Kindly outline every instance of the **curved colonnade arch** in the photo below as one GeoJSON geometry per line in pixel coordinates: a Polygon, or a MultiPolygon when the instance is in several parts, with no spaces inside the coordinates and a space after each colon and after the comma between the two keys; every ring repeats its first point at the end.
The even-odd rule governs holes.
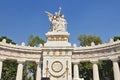
{"type": "Polygon", "coordinates": [[[7,44],[4,39],[1,43],[0,41],[0,80],[2,76],[1,77],[2,71],[2,67],[3,63],[1,63],[5,60],[9,60],[7,59],[12,60],[17,60],[18,64],[17,72],[16,76],[16,80],[22,80],[23,65],[24,62],[27,61],[31,61],[36,62],[37,66],[37,68],[36,79],[38,80],[42,79],[41,78],[40,74],[41,76],[41,71],[40,64],[41,60],[40,62],[41,57],[42,53],[41,55],[42,52],[40,47],[33,47],[25,46],[23,42],[21,45],[17,45],[7,44]]]}
{"type": "MultiPolygon", "coordinates": [[[[120,42],[119,40],[115,42],[113,41],[108,42],[110,43],[106,43],[98,45],[94,45],[94,44],[91,46],[82,47],[72,46],[72,62],[74,65],[74,78],[72,79],[77,80],[79,80],[79,76],[78,65],[80,62],[85,62],[90,61],[93,65],[93,79],[95,80],[99,80],[99,71],[97,63],[100,60],[110,60],[114,63],[113,64],[114,80],[120,80],[120,74],[119,67],[117,61],[119,60],[120,54],[120,42]]],[[[24,43],[21,45],[16,45],[8,44],[3,40],[4,41],[0,42],[0,77],[1,79],[2,67],[2,61],[7,60],[5,59],[10,59],[17,60],[18,64],[17,74],[16,76],[16,80],[22,80],[22,76],[23,64],[25,61],[35,61],[37,64],[37,69],[36,80],[40,80],[41,78],[41,69],[40,65],[42,56],[43,55],[42,50],[44,50],[44,46],[37,47],[33,47],[25,46],[24,43]]]]}
{"type": "MultiPolygon", "coordinates": [[[[75,47],[74,48],[72,56],[72,61],[74,65],[75,63],[75,68],[76,66],[78,67],[78,64],[81,62],[91,62],[93,65],[93,79],[96,80],[100,80],[99,75],[98,62],[98,61],[102,60],[100,61],[105,60],[111,60],[113,64],[114,80],[120,80],[120,72],[119,68],[118,61],[120,57],[120,42],[119,40],[114,42],[112,39],[109,43],[107,43],[96,45],[93,44],[92,46],[80,47],[73,46],[75,47]]],[[[77,69],[77,68],[74,69],[76,69],[74,73],[75,76],[76,74],[77,71],[78,75],[79,73],[77,69]]],[[[76,77],[77,80],[79,77],[79,75],[74,77],[76,77]]]]}

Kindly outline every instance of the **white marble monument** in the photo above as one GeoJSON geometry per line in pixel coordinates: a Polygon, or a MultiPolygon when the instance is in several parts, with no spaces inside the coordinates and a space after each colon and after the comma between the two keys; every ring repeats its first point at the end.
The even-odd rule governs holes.
{"type": "Polygon", "coordinates": [[[55,12],[55,14],[52,14],[48,12],[46,12],[49,18],[51,24],[50,25],[50,31],[46,33],[47,42],[43,45],[38,46],[40,47],[35,47],[25,46],[25,45],[24,41],[21,45],[14,45],[6,43],[6,41],[4,38],[0,44],[0,79],[2,79],[4,75],[2,75],[4,60],[9,60],[7,59],[15,60],[18,62],[18,66],[16,76],[16,80],[23,80],[22,77],[24,65],[25,61],[33,61],[35,62],[37,66],[36,75],[36,80],[41,80],[42,77],[49,77],[50,79],[51,80],[84,80],[79,76],[84,73],[79,73],[79,67],[78,65],[82,62],[91,62],[93,67],[93,80],[100,80],[99,71],[98,62],[104,60],[111,60],[113,65],[113,72],[114,80],[120,80],[120,70],[119,63],[118,63],[120,60],[120,40],[115,41],[112,39],[107,43],[96,45],[95,45],[92,41],[91,46],[87,46],[83,47],[81,46],[77,47],[75,44],[73,45],[69,42],[69,38],[70,34],[67,31],[67,22],[62,13],[61,15],[61,7],[58,12],[55,12]],[[72,65],[73,67],[73,72],[72,69],[72,65]]]}
{"type": "Polygon", "coordinates": [[[46,32],[47,41],[44,46],[43,55],[43,77],[48,77],[52,80],[72,80],[72,75],[71,71],[72,71],[71,67],[72,63],[71,65],[72,48],[70,43],[69,42],[69,34],[66,29],[67,25],[67,23],[66,19],[65,19],[63,14],[61,14],[61,7],[57,13],[56,11],[54,15],[48,12],[46,12],[48,16],[51,23],[50,28],[50,30],[47,34],[46,32]]]}

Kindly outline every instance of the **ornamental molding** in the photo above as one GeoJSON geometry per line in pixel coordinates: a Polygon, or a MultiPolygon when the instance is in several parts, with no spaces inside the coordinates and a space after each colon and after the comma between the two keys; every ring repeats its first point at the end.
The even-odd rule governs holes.
{"type": "MultiPolygon", "coordinates": [[[[115,41],[117,42],[107,43],[106,43],[94,46],[79,47],[67,46],[60,46],[62,47],[58,46],[59,47],[55,46],[48,46],[34,47],[20,45],[16,45],[8,44],[4,42],[5,43],[1,42],[0,43],[0,48],[8,50],[18,51],[27,52],[35,52],[33,53],[38,52],[39,52],[39,53],[43,51],[41,50],[47,50],[52,49],[57,50],[55,49],[63,50],[64,49],[73,51],[74,53],[81,52],[90,52],[101,51],[105,51],[107,49],[111,49],[109,50],[113,49],[118,48],[120,47],[120,41],[115,41]]],[[[119,48],[118,50],[120,50],[119,48]]]]}
{"type": "Polygon", "coordinates": [[[14,51],[21,52],[32,52],[37,53],[35,52],[39,53],[38,52],[40,53],[41,52],[41,48],[39,47],[33,47],[20,45],[15,45],[6,43],[0,42],[0,47],[1,49],[14,51]]]}
{"type": "MultiPolygon", "coordinates": [[[[107,60],[110,58],[107,56],[118,56],[119,58],[120,52],[120,42],[119,40],[115,42],[111,42],[98,45],[83,47],[74,47],[74,45],[72,46],[44,46],[36,47],[24,46],[26,45],[22,43],[22,45],[14,45],[5,43],[5,40],[4,42],[0,42],[0,56],[6,58],[4,59],[8,58],[13,59],[11,58],[15,59],[20,58],[25,58],[27,60],[35,61],[39,59],[41,56],[39,55],[42,55],[44,51],[48,51],[48,52],[52,50],[53,52],[56,51],[70,51],[72,56],[72,60],[75,59],[79,59],[79,61],[90,61],[90,59],[95,58],[97,58],[101,60],[107,60]]],[[[55,55],[58,56],[60,55],[55,55]]]]}
{"type": "Polygon", "coordinates": [[[106,43],[93,46],[79,47],[75,47],[73,51],[74,52],[85,52],[98,51],[105,51],[107,49],[113,49],[119,47],[120,49],[120,41],[116,41],[111,43],[106,43]]]}

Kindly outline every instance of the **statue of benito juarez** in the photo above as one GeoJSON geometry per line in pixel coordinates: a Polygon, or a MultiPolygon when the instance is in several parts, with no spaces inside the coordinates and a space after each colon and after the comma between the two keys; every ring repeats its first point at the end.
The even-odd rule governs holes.
{"type": "Polygon", "coordinates": [[[60,7],[58,12],[55,12],[55,14],[51,14],[51,13],[46,11],[45,13],[48,15],[49,19],[49,20],[51,23],[51,27],[50,28],[51,32],[65,32],[66,31],[67,23],[66,19],[65,19],[63,14],[61,14],[61,9],[60,7]]]}

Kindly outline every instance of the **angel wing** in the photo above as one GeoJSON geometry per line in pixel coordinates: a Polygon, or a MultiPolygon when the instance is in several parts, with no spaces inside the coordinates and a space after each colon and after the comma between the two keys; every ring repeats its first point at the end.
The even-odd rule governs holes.
{"type": "Polygon", "coordinates": [[[53,15],[54,14],[49,13],[51,12],[46,11],[45,12],[48,16],[50,21],[52,21],[53,15]]]}

